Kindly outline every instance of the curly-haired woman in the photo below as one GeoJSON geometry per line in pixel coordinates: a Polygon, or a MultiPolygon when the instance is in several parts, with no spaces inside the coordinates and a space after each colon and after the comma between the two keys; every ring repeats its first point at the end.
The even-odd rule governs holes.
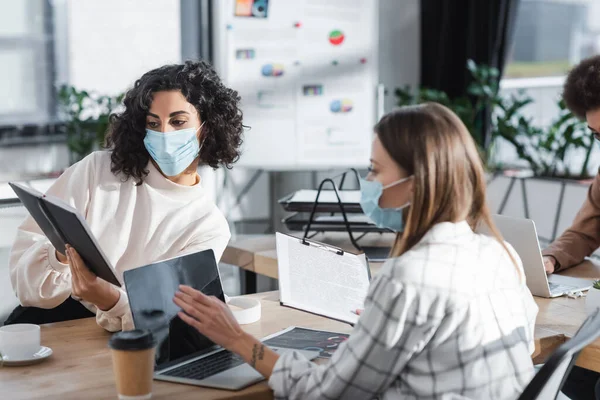
{"type": "MultiPolygon", "coordinates": [[[[217,259],[221,257],[230,237],[228,224],[203,187],[197,169],[199,165],[229,166],[238,159],[243,132],[242,113],[239,107],[240,98],[237,92],[224,86],[212,67],[204,62],[187,62],[182,65],[168,65],[145,73],[125,95],[123,112],[111,116],[107,142],[108,151],[95,152],[65,171],[47,192],[70,203],[84,216],[92,231],[120,278],[124,271],[184,253],[212,249],[217,259]]],[[[58,253],[44,236],[32,218],[28,217],[20,227],[10,255],[10,273],[12,285],[21,304],[9,317],[6,323],[44,323],[95,316],[99,325],[110,331],[131,328],[132,322],[125,292],[92,274],[74,249],[68,246],[66,254],[58,253]]]]}

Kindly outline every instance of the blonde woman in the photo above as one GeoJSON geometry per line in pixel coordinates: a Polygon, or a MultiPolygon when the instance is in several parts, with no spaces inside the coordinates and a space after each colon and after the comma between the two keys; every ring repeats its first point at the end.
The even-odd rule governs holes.
{"type": "Polygon", "coordinates": [[[385,116],[376,126],[369,176],[361,184],[363,210],[379,225],[391,228],[399,232],[391,256],[371,284],[363,312],[348,341],[340,347],[328,364],[317,366],[295,353],[280,356],[241,329],[223,303],[183,285],[174,300],[182,309],[180,317],[210,339],[241,356],[267,378],[275,396],[294,399],[339,398],[432,399],[436,398],[515,399],[534,375],[530,354],[534,350],[533,331],[537,308],[525,283],[521,264],[515,252],[505,244],[493,224],[486,202],[484,170],[472,138],[460,119],[448,109],[438,104],[426,104],[397,110],[385,116]],[[494,238],[477,234],[474,230],[481,222],[490,225],[494,238]]]}

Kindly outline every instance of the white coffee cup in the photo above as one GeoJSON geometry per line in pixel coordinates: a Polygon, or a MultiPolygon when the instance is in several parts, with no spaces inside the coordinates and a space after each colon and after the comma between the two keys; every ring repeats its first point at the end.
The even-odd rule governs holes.
{"type": "Polygon", "coordinates": [[[40,350],[40,326],[32,324],[16,324],[0,327],[0,352],[5,360],[24,360],[29,359],[40,350]]]}

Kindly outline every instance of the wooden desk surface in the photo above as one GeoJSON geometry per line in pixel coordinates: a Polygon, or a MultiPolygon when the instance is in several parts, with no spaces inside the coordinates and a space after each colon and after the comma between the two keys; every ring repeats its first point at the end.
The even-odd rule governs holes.
{"type": "MultiPolygon", "coordinates": [[[[106,343],[111,335],[98,326],[93,318],[42,326],[42,344],[53,349],[54,353],[50,359],[38,365],[23,367],[3,367],[0,371],[0,398],[15,399],[45,398],[50,399],[80,399],[83,395],[87,399],[116,398],[116,391],[111,362],[111,355],[106,343]]],[[[535,328],[536,343],[535,362],[541,362],[558,346],[574,334],[585,318],[585,298],[573,299],[563,297],[555,299],[534,298],[540,309],[535,328]]],[[[261,299],[262,305],[262,317],[259,322],[244,326],[245,330],[258,337],[263,337],[293,325],[338,332],[348,333],[352,330],[349,325],[278,305],[278,292],[269,292],[248,296],[261,299]]],[[[174,398],[181,399],[232,399],[243,398],[256,399],[273,398],[266,381],[239,392],[226,391],[158,381],[154,381],[153,398],[160,399],[174,398]]],[[[577,365],[600,372],[600,342],[596,342],[583,351],[577,365]]],[[[600,275],[600,266],[587,263],[580,268],[581,274],[569,273],[591,278],[600,275]]]]}
{"type": "MultiPolygon", "coordinates": [[[[39,365],[24,367],[5,367],[0,370],[0,398],[15,399],[44,398],[79,399],[116,398],[116,390],[112,369],[110,352],[106,345],[110,335],[98,326],[93,318],[42,326],[42,344],[52,348],[54,352],[52,357],[39,365]]],[[[554,299],[535,298],[539,311],[535,329],[536,345],[535,362],[541,362],[558,346],[575,333],[585,318],[585,298],[574,299],[563,297],[554,299]]],[[[260,322],[243,327],[257,337],[263,337],[293,325],[338,332],[351,332],[351,326],[288,308],[279,306],[277,291],[250,296],[261,299],[263,308],[260,322]]],[[[204,399],[271,398],[272,394],[265,381],[242,391],[232,392],[164,382],[154,381],[153,398],[204,399]]],[[[600,372],[600,340],[582,351],[577,365],[600,372]]],[[[588,261],[573,269],[565,271],[565,275],[594,279],[600,277],[600,265],[588,261]]],[[[248,238],[245,243],[263,247],[267,253],[274,251],[274,240],[272,236],[270,240],[263,237],[248,238]]],[[[248,258],[248,250],[237,248],[237,260],[245,260],[250,264],[257,262],[248,258]]]]}
{"type": "MultiPolygon", "coordinates": [[[[91,399],[116,398],[116,388],[112,369],[110,349],[106,346],[110,335],[97,325],[93,318],[43,325],[41,331],[43,345],[52,348],[53,354],[49,359],[37,365],[22,367],[1,367],[0,372],[0,399],[91,399]]],[[[277,291],[249,296],[262,299],[262,317],[259,322],[243,326],[246,330],[257,337],[263,337],[294,325],[324,330],[347,333],[351,331],[351,327],[345,324],[292,309],[280,306],[277,291]]],[[[259,399],[272,398],[272,394],[266,382],[259,383],[241,391],[236,392],[158,381],[153,382],[153,399],[231,399],[242,398],[259,399]]]]}
{"type": "MultiPolygon", "coordinates": [[[[559,298],[547,299],[535,297],[539,310],[536,322],[535,335],[542,353],[539,362],[561,343],[574,335],[587,317],[585,310],[585,297],[573,299],[564,296],[559,298]]],[[[577,362],[577,366],[600,372],[600,339],[582,350],[577,362]]],[[[585,261],[580,265],[562,272],[563,275],[593,280],[600,279],[600,264],[592,261],[585,261]]]]}

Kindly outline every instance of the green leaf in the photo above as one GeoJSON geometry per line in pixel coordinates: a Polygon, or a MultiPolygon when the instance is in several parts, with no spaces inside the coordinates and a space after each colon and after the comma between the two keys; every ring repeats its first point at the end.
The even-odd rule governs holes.
{"type": "Polygon", "coordinates": [[[467,62],[467,68],[473,75],[477,73],[478,68],[477,64],[472,59],[468,59],[467,62]]]}

